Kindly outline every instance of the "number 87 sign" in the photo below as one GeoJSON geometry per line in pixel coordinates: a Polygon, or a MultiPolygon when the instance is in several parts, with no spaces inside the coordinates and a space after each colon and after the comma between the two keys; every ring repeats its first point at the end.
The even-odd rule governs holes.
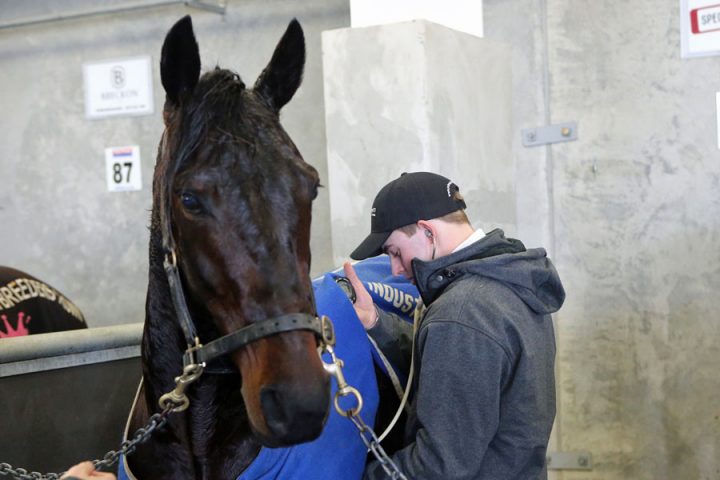
{"type": "Polygon", "coordinates": [[[106,171],[107,190],[111,192],[130,191],[142,190],[142,184],[139,146],[124,146],[120,147],[110,147],[105,149],[106,171]]]}

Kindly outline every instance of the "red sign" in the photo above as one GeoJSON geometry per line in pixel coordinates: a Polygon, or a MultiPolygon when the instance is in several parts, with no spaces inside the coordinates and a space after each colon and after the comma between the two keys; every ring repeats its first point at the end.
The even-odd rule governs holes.
{"type": "Polygon", "coordinates": [[[691,23],[691,30],[693,34],[706,33],[716,31],[720,31],[720,4],[694,9],[690,11],[691,23]]]}

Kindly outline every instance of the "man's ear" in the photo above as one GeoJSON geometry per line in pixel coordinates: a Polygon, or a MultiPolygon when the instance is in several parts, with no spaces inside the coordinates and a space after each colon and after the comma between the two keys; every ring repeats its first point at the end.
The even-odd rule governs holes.
{"type": "Polygon", "coordinates": [[[424,235],[428,238],[432,240],[433,239],[435,235],[435,231],[431,223],[425,220],[419,220],[417,223],[418,228],[423,231],[424,231],[424,235]]]}

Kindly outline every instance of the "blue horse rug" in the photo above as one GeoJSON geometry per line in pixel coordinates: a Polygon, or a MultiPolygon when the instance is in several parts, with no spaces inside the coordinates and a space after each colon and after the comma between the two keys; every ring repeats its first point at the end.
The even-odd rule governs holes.
{"type": "MultiPolygon", "coordinates": [[[[321,435],[314,441],[284,448],[262,448],[254,461],[238,478],[238,480],[335,480],[340,479],[353,480],[362,478],[367,455],[367,450],[354,424],[335,410],[332,401],[337,390],[337,385],[334,379],[331,383],[331,410],[321,435]]],[[[334,322],[336,338],[335,355],[344,362],[343,372],[348,384],[359,390],[363,399],[363,407],[360,416],[367,425],[373,426],[379,402],[377,384],[373,362],[386,372],[386,367],[368,339],[347,295],[335,280],[343,275],[342,268],[313,279],[313,284],[318,314],[327,316],[334,322]]],[[[412,322],[412,315],[419,299],[417,288],[402,277],[392,276],[388,257],[381,256],[355,263],[354,268],[378,307],[397,314],[412,322]]],[[[122,458],[118,473],[119,480],[135,480],[134,476],[126,470],[126,462],[122,458]]],[[[324,360],[329,363],[330,357],[324,353],[324,360]]],[[[406,379],[396,372],[403,383],[406,379]]]]}

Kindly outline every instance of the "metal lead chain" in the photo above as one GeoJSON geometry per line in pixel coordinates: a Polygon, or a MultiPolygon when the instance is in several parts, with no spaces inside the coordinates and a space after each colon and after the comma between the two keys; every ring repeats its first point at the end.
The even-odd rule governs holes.
{"type": "Polygon", "coordinates": [[[168,406],[161,412],[151,416],[146,426],[138,428],[135,432],[132,439],[123,441],[120,450],[116,451],[110,451],[106,453],[102,460],[94,460],[93,463],[96,468],[108,468],[117,462],[121,455],[127,456],[133,453],[138,445],[146,441],[155,431],[160,429],[166,424],[168,414],[173,413],[173,406],[168,406]]]}
{"type": "Polygon", "coordinates": [[[10,465],[6,463],[0,463],[0,478],[8,475],[12,478],[27,480],[58,480],[62,474],[50,473],[46,474],[42,474],[38,472],[29,472],[22,468],[14,468],[10,465]]]}
{"type": "Polygon", "coordinates": [[[384,450],[380,444],[378,438],[372,428],[365,424],[360,416],[350,415],[348,417],[358,429],[361,439],[368,449],[378,461],[387,475],[394,480],[409,480],[401,471],[384,450]]]}
{"type": "Polygon", "coordinates": [[[326,371],[335,378],[338,385],[338,389],[334,398],[334,405],[337,412],[341,415],[351,420],[356,427],[363,442],[367,448],[379,462],[387,474],[394,480],[409,480],[399,469],[383,449],[377,436],[370,426],[364,423],[359,414],[363,405],[363,400],[359,391],[347,383],[342,370],[344,364],[342,360],[336,356],[333,347],[334,342],[324,345],[323,350],[329,354],[331,358],[331,363],[326,363],[323,358],[323,365],[326,371]],[[356,401],[356,406],[351,408],[345,409],[340,405],[340,398],[354,396],[356,401]]]}
{"type": "MultiPolygon", "coordinates": [[[[172,412],[172,405],[163,411],[152,415],[145,426],[137,429],[131,440],[127,440],[122,443],[120,450],[116,451],[112,450],[105,454],[102,460],[94,460],[92,461],[96,468],[108,468],[117,462],[121,454],[126,456],[132,453],[139,444],[147,440],[153,432],[163,427],[167,420],[167,415],[172,412]]],[[[29,472],[22,468],[14,468],[10,465],[6,463],[0,463],[0,477],[8,475],[12,478],[24,480],[58,480],[66,472],[44,474],[37,472],[29,472]]]]}

